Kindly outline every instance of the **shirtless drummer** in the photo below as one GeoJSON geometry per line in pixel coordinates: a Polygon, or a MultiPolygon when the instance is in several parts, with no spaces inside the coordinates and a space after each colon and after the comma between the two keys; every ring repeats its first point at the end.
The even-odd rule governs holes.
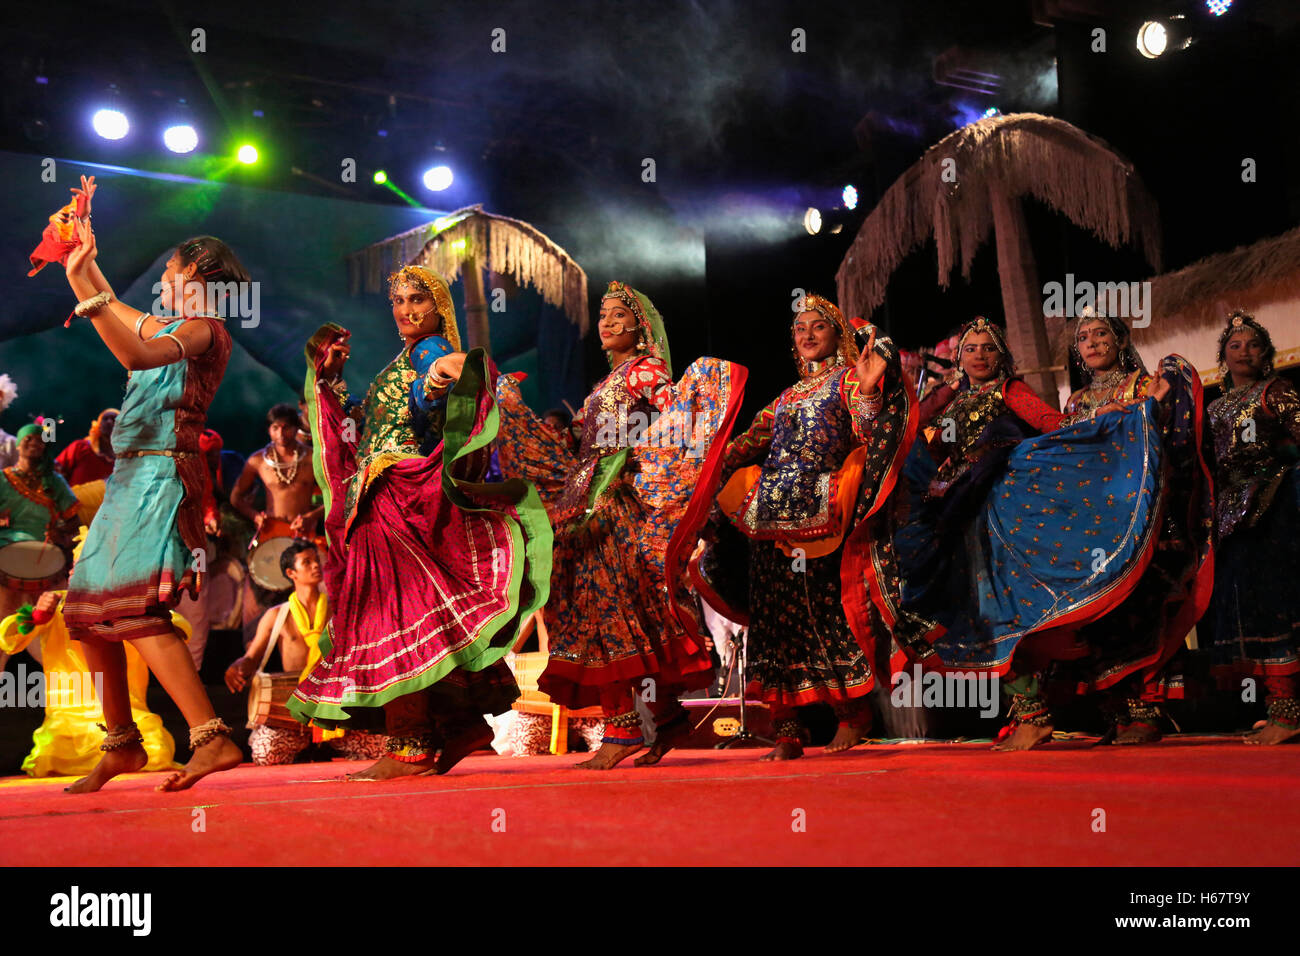
{"type": "MultiPolygon", "coordinates": [[[[310,539],[317,535],[324,505],[313,505],[313,497],[319,494],[313,471],[310,447],[299,438],[299,411],[293,404],[279,403],[271,408],[267,415],[270,444],[249,457],[231,492],[231,505],[256,525],[260,539],[265,525],[272,520],[286,523],[289,536],[310,539]],[[254,486],[259,479],[266,492],[266,507],[261,512],[253,504],[254,486]]],[[[259,620],[267,607],[276,602],[279,593],[252,582],[251,575],[245,584],[243,621],[246,643],[253,638],[259,620]]]]}
{"type": "Polygon", "coordinates": [[[231,504],[260,528],[267,518],[276,518],[288,522],[294,537],[314,538],[324,506],[313,506],[312,500],[318,491],[312,467],[310,447],[299,438],[299,414],[296,407],[282,402],[272,407],[268,414],[268,430],[271,440],[270,444],[250,456],[232,491],[231,504]],[[258,478],[266,490],[266,510],[258,512],[253,505],[252,492],[258,478]]]}

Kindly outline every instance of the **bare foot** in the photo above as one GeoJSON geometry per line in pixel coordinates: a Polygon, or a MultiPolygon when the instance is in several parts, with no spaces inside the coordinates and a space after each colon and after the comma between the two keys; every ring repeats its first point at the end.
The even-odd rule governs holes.
{"type": "Polygon", "coordinates": [[[98,791],[107,781],[120,774],[139,771],[148,763],[148,756],[142,745],[137,744],[106,751],[90,774],[82,778],[65,788],[65,792],[74,793],[89,793],[98,791]]]}
{"type": "Polygon", "coordinates": [[[803,757],[803,749],[801,744],[788,741],[778,741],[774,749],[759,759],[763,762],[791,760],[803,757]]]}
{"type": "Polygon", "coordinates": [[[1036,725],[1023,723],[1016,726],[1012,733],[991,748],[996,751],[1009,751],[1028,750],[1039,746],[1050,740],[1053,730],[1053,725],[1036,725]]]}
{"type": "Polygon", "coordinates": [[[641,744],[624,745],[605,742],[593,757],[574,766],[579,769],[592,770],[606,770],[611,769],[624,759],[642,748],[641,744]]]}
{"type": "Polygon", "coordinates": [[[1283,743],[1300,735],[1300,728],[1290,730],[1272,723],[1267,723],[1263,728],[1248,734],[1243,738],[1245,743],[1251,745],[1274,745],[1283,743]]]}
{"type": "Polygon", "coordinates": [[[243,751],[225,735],[217,735],[194,751],[189,761],[182,770],[172,774],[156,789],[160,791],[177,791],[187,789],[209,774],[232,769],[243,761],[243,751]]]}
{"type": "Polygon", "coordinates": [[[419,775],[436,769],[436,754],[431,754],[418,762],[399,761],[388,755],[382,757],[369,767],[361,771],[345,775],[345,780],[353,782],[374,782],[419,775]]]}
{"type": "Polygon", "coordinates": [[[833,739],[824,748],[824,753],[831,753],[840,752],[852,748],[861,742],[868,725],[864,724],[849,724],[841,722],[833,739]]]}
{"type": "Polygon", "coordinates": [[[1129,724],[1120,726],[1113,743],[1119,745],[1130,745],[1154,743],[1162,739],[1161,729],[1152,724],[1139,721],[1129,724]]]}
{"type": "Polygon", "coordinates": [[[690,718],[684,714],[658,731],[655,741],[645,753],[635,759],[634,766],[640,766],[655,765],[672,749],[688,738],[691,732],[690,718]]]}
{"type": "Polygon", "coordinates": [[[438,755],[434,768],[423,773],[428,774],[441,775],[446,773],[466,756],[479,749],[491,745],[495,734],[485,721],[480,720],[479,725],[471,728],[449,739],[438,755]]]}

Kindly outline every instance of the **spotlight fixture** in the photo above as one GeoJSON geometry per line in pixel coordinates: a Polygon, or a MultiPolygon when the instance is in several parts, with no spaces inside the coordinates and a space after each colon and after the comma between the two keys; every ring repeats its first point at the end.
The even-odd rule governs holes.
{"type": "Polygon", "coordinates": [[[822,225],[822,219],[821,212],[815,207],[809,207],[806,211],[803,217],[803,226],[809,235],[816,235],[821,231],[822,225]]]}
{"type": "Polygon", "coordinates": [[[111,140],[119,140],[125,137],[129,130],[129,122],[127,116],[119,110],[108,108],[96,110],[92,118],[92,125],[95,131],[100,137],[111,140]]]}
{"type": "Polygon", "coordinates": [[[995,107],[990,107],[983,112],[981,118],[989,118],[1000,115],[1000,109],[994,106],[995,107]]]}
{"type": "Polygon", "coordinates": [[[441,191],[447,189],[453,183],[453,174],[451,168],[445,165],[440,165],[428,169],[423,175],[422,180],[425,187],[431,191],[441,191]]]}
{"type": "Polygon", "coordinates": [[[1217,17],[1224,15],[1232,5],[1233,0],[1205,0],[1206,7],[1211,14],[1217,17]]]}
{"type": "Polygon", "coordinates": [[[387,183],[388,179],[387,172],[381,169],[376,171],[373,175],[373,182],[377,185],[383,185],[387,183]]]}
{"type": "Polygon", "coordinates": [[[164,144],[170,152],[182,154],[194,151],[198,143],[197,133],[193,126],[186,124],[177,124],[164,129],[163,138],[164,144]]]}
{"type": "Polygon", "coordinates": [[[237,152],[237,157],[240,162],[247,165],[255,164],[258,160],[259,156],[258,151],[255,146],[249,144],[245,144],[240,146],[237,152]]]}
{"type": "Polygon", "coordinates": [[[1142,23],[1138,30],[1136,44],[1141,55],[1149,59],[1155,59],[1171,50],[1183,50],[1190,46],[1193,40],[1186,28],[1184,15],[1179,14],[1164,20],[1149,20],[1142,23]]]}
{"type": "Polygon", "coordinates": [[[855,187],[851,184],[845,186],[842,192],[842,199],[844,207],[849,210],[854,210],[858,202],[858,193],[855,187]]]}

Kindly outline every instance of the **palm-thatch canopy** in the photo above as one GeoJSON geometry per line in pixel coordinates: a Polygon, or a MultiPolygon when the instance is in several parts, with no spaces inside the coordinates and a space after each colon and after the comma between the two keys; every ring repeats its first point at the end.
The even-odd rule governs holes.
{"type": "Polygon", "coordinates": [[[1300,227],[1278,236],[1204,258],[1184,268],[1151,278],[1151,323],[1146,327],[1133,329],[1133,340],[1149,364],[1173,351],[1185,356],[1200,370],[1205,384],[1216,384],[1222,377],[1217,368],[1217,340],[1232,309],[1251,311],[1269,329],[1278,353],[1274,365],[1284,367],[1300,363],[1300,227]]]}
{"type": "MultiPolygon", "coordinates": [[[[906,257],[933,236],[938,248],[938,283],[946,289],[958,264],[967,279],[977,250],[995,230],[1004,308],[1013,349],[1027,364],[1045,366],[1050,362],[1049,341],[1058,337],[1061,320],[1045,323],[1034,261],[1018,200],[1030,195],[1118,249],[1123,243],[1139,246],[1152,266],[1160,269],[1160,233],[1157,209],[1132,164],[1099,139],[1062,120],[1028,113],[993,116],[964,127],[935,144],[887,190],[858,232],[837,273],[839,304],[849,314],[868,315],[884,301],[888,280],[906,257]]],[[[1036,384],[1043,393],[1054,389],[1047,376],[1036,384]]]]}
{"type": "MultiPolygon", "coordinates": [[[[567,252],[532,225],[519,220],[485,212],[479,204],[455,212],[362,249],[349,257],[351,287],[354,294],[362,288],[369,292],[383,292],[388,274],[406,264],[424,265],[443,275],[450,284],[460,277],[466,263],[473,263],[477,270],[467,270],[466,280],[476,279],[481,294],[481,278],[468,272],[485,269],[494,274],[509,276],[520,285],[532,285],[549,305],[562,309],[568,319],[579,327],[579,333],[585,335],[589,327],[586,273],[567,252]]],[[[474,281],[467,281],[467,298],[473,299],[474,281]]]]}

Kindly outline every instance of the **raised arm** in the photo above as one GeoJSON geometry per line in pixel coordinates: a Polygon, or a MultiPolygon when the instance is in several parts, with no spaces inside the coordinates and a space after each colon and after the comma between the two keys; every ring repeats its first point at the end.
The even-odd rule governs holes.
{"type": "Polygon", "coordinates": [[[83,221],[75,224],[81,243],[69,256],[66,271],[71,288],[81,302],[99,296],[101,303],[86,313],[98,334],[118,361],[128,370],[137,371],[159,367],[204,353],[212,343],[211,331],[206,322],[187,322],[169,336],[147,340],[141,338],[135,327],[141,316],[148,315],[115,300],[105,301],[104,291],[96,288],[90,277],[90,268],[97,255],[95,238],[89,222],[83,221]]]}

